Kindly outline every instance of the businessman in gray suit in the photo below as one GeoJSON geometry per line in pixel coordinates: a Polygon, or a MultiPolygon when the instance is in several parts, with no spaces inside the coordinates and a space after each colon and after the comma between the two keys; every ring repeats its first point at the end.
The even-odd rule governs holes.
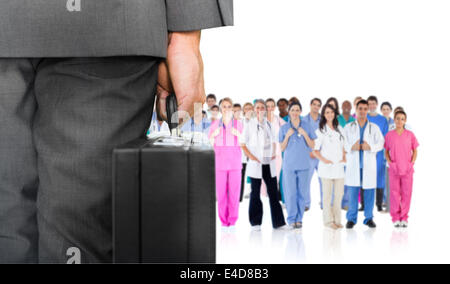
{"type": "Polygon", "coordinates": [[[112,216],[111,199],[112,151],[116,146],[144,136],[150,123],[156,93],[161,108],[164,104],[164,99],[171,90],[176,92],[180,109],[192,113],[194,103],[204,103],[203,65],[199,49],[200,30],[233,24],[233,0],[1,0],[0,5],[0,263],[95,263],[112,261],[112,216]]]}

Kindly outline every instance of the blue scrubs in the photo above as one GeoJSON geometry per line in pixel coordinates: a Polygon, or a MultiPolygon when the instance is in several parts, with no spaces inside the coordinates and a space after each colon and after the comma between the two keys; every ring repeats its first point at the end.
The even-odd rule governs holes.
{"type": "MultiPolygon", "coordinates": [[[[385,179],[386,163],[384,153],[384,151],[379,151],[377,154],[377,188],[385,190],[385,179]]],[[[384,138],[385,136],[389,130],[389,123],[387,119],[383,116],[379,114],[375,116],[368,115],[368,120],[371,122],[376,124],[380,129],[383,135],[384,138]]]]}
{"type": "MultiPolygon", "coordinates": [[[[359,194],[361,187],[355,187],[348,186],[349,198],[350,198],[349,209],[347,213],[347,220],[356,224],[357,222],[358,214],[359,194]]],[[[369,189],[363,190],[364,196],[364,215],[365,217],[364,224],[366,224],[373,219],[373,211],[375,203],[375,189],[369,189]]],[[[361,167],[360,171],[361,181],[361,186],[362,186],[363,169],[361,167]]]]}
{"type": "MultiPolygon", "coordinates": [[[[280,175],[279,187],[280,189],[281,200],[285,205],[285,199],[283,185],[283,171],[281,168],[280,175]]],[[[290,116],[288,115],[282,118],[285,121],[289,123],[290,121],[290,116]]],[[[284,161],[284,151],[282,154],[282,158],[284,161]]],[[[301,120],[303,119],[300,115],[301,120]]]]}
{"type": "MultiPolygon", "coordinates": [[[[311,167],[309,173],[308,189],[307,193],[306,202],[306,207],[311,208],[311,186],[312,178],[314,174],[314,171],[318,172],[318,168],[319,160],[317,159],[309,158],[311,165],[311,167]]],[[[303,120],[310,125],[314,133],[319,128],[320,120],[320,114],[317,119],[318,120],[314,120],[310,114],[306,115],[303,120]]],[[[321,208],[323,208],[323,198],[322,183],[320,178],[318,177],[319,184],[320,186],[321,208]]],[[[311,149],[310,153],[313,150],[311,149]]]]}
{"type": "Polygon", "coordinates": [[[209,134],[209,130],[211,123],[208,119],[204,118],[202,119],[201,123],[197,124],[196,125],[193,118],[191,118],[188,122],[183,125],[181,129],[182,132],[199,132],[204,133],[207,135],[209,134]]]}
{"type": "MultiPolygon", "coordinates": [[[[298,222],[302,222],[306,204],[307,192],[309,188],[308,184],[309,178],[309,172],[311,165],[309,155],[311,150],[308,146],[304,137],[299,137],[296,133],[290,137],[288,144],[284,152],[283,167],[282,165],[283,175],[283,185],[285,202],[288,216],[287,219],[288,224],[292,224],[298,222]]],[[[281,127],[279,134],[279,139],[280,143],[283,142],[289,129],[294,128],[290,122],[281,127]]],[[[301,120],[300,127],[303,128],[311,139],[315,139],[317,138],[310,125],[303,120],[301,120]]]]}

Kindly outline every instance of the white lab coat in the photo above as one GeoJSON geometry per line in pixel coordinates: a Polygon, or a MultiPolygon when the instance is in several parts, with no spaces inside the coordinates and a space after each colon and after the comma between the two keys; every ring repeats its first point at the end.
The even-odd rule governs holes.
{"type": "MultiPolygon", "coordinates": [[[[249,159],[248,158],[245,154],[243,150],[242,151],[242,164],[247,164],[249,159]]],[[[241,121],[242,124],[243,126],[244,131],[247,123],[247,119],[245,118],[244,118],[241,121]]]]}
{"type": "Polygon", "coordinates": [[[320,151],[321,155],[326,159],[334,163],[332,164],[326,164],[319,160],[318,169],[318,175],[320,178],[331,179],[341,179],[345,178],[345,172],[344,170],[345,164],[341,162],[343,158],[343,154],[345,142],[344,130],[341,126],[337,126],[339,131],[333,130],[326,124],[323,131],[320,130],[320,128],[315,131],[317,138],[315,141],[315,146],[314,150],[320,151]]]}
{"type": "MultiPolygon", "coordinates": [[[[363,180],[362,189],[375,189],[377,186],[377,161],[376,157],[378,152],[384,149],[384,138],[378,126],[374,123],[368,122],[364,134],[364,139],[369,145],[371,149],[370,151],[364,151],[363,162],[363,180]]],[[[360,160],[359,151],[352,151],[351,148],[356,142],[360,140],[360,127],[357,120],[346,125],[344,130],[345,142],[345,147],[347,162],[345,181],[345,185],[353,187],[357,187],[361,186],[360,169],[360,160]]]]}
{"type": "MultiPolygon", "coordinates": [[[[264,148],[265,134],[263,130],[258,130],[258,121],[256,118],[252,118],[249,122],[245,124],[243,139],[244,144],[246,145],[248,149],[259,161],[263,161],[264,152],[264,148]]],[[[249,159],[246,170],[247,175],[252,178],[258,179],[262,179],[262,164],[255,161],[249,159]]],[[[270,164],[271,176],[275,177],[277,176],[276,169],[276,160],[271,160],[270,164]]],[[[265,124],[270,127],[269,135],[270,133],[271,146],[276,142],[272,129],[272,125],[265,119],[265,124]]]]}
{"type": "Polygon", "coordinates": [[[170,135],[170,129],[168,124],[164,121],[161,126],[159,130],[158,127],[158,122],[155,115],[154,114],[154,118],[151,122],[151,124],[149,130],[147,134],[148,134],[147,136],[151,138],[156,136],[165,135],[170,135]]]}

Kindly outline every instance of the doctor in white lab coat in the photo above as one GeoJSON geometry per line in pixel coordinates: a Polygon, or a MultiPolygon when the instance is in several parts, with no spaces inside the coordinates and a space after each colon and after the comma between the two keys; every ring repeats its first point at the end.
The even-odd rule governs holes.
{"type": "Polygon", "coordinates": [[[349,196],[350,200],[349,209],[347,213],[347,229],[351,229],[357,224],[358,210],[358,197],[361,187],[364,193],[364,213],[365,217],[364,224],[374,229],[377,226],[373,220],[373,213],[375,198],[375,190],[377,186],[377,153],[383,150],[384,142],[384,138],[379,128],[376,124],[369,122],[367,117],[368,111],[368,103],[364,99],[358,102],[356,111],[357,115],[357,120],[346,125],[344,130],[345,140],[345,150],[347,154],[347,163],[345,180],[345,184],[349,190],[349,196]]]}
{"type": "Polygon", "coordinates": [[[170,130],[169,126],[166,121],[159,120],[156,111],[152,114],[152,119],[151,124],[147,132],[147,136],[150,138],[154,138],[163,135],[170,135],[170,130]]]}
{"type": "Polygon", "coordinates": [[[247,166],[247,174],[251,180],[251,189],[249,213],[250,222],[253,228],[252,229],[256,231],[260,230],[263,214],[263,206],[260,197],[262,178],[267,186],[267,192],[269,197],[272,219],[272,224],[274,229],[285,227],[286,224],[281,206],[278,197],[278,193],[276,165],[276,141],[272,129],[272,125],[266,118],[266,106],[264,100],[258,100],[255,102],[256,118],[252,118],[249,122],[245,124],[242,148],[245,154],[249,159],[247,166]]]}

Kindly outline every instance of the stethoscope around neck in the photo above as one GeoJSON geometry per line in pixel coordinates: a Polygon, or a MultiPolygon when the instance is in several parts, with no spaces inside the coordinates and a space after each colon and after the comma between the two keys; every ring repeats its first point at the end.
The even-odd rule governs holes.
{"type": "MultiPolygon", "coordinates": [[[[365,122],[368,123],[369,129],[369,135],[371,135],[372,126],[370,122],[370,121],[365,122]]],[[[355,122],[352,122],[352,126],[357,127],[358,125],[357,121],[353,121],[355,122]]]]}
{"type": "MultiPolygon", "coordinates": [[[[296,132],[298,137],[300,138],[303,136],[299,133],[298,132],[298,128],[295,128],[294,125],[293,125],[291,120],[290,119],[289,123],[292,129],[296,132]]],[[[301,127],[301,125],[302,121],[300,119],[299,126],[297,127],[301,127]]]]}

